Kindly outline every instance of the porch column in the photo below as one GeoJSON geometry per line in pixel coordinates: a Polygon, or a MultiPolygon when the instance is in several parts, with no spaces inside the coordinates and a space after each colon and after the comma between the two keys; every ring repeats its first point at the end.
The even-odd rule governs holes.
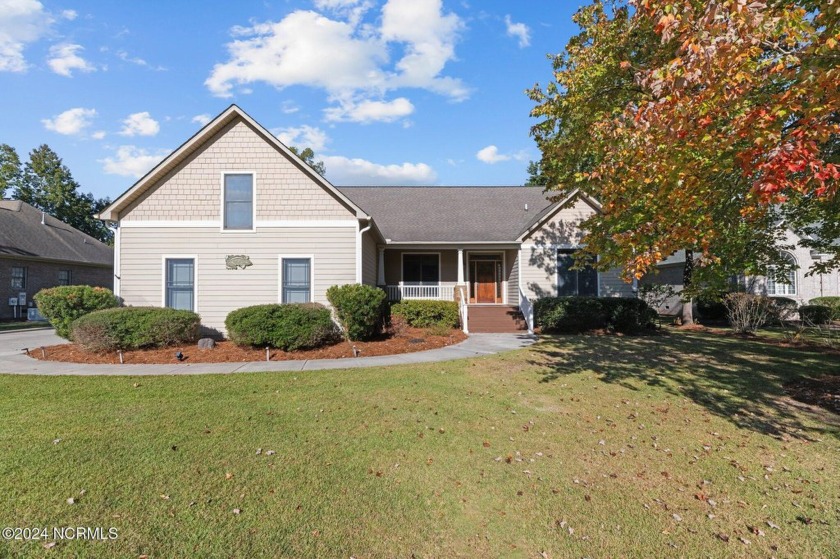
{"type": "Polygon", "coordinates": [[[458,253],[457,284],[460,285],[464,285],[465,281],[464,266],[464,260],[463,249],[459,248],[458,253]]]}
{"type": "Polygon", "coordinates": [[[384,286],[385,284],[385,268],[384,247],[378,247],[378,270],[377,285],[384,286]]]}

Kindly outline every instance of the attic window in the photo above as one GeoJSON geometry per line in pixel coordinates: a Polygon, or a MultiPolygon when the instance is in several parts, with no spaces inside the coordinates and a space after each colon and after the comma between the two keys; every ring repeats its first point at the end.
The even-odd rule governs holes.
{"type": "Polygon", "coordinates": [[[224,230],[253,230],[254,198],[254,174],[236,174],[225,174],[223,187],[224,193],[223,208],[224,230]]]}

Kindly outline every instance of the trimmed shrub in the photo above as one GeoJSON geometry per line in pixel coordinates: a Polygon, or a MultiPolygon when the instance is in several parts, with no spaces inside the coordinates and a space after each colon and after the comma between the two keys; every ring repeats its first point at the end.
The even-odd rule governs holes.
{"type": "Polygon", "coordinates": [[[229,339],[238,345],[258,346],[263,347],[268,346],[287,351],[320,347],[338,340],[338,329],[332,320],[330,310],[318,303],[295,303],[293,304],[269,304],[246,307],[232,311],[226,316],[225,324],[229,339]]]}
{"type": "Polygon", "coordinates": [[[78,318],[71,324],[72,339],[90,351],[100,352],[138,349],[152,347],[165,347],[177,344],[191,343],[196,341],[199,335],[200,319],[199,315],[191,311],[157,307],[121,307],[95,311],[78,318]]]}
{"type": "Polygon", "coordinates": [[[698,312],[701,318],[708,320],[721,320],[727,318],[727,309],[724,303],[723,298],[726,294],[716,293],[707,293],[698,297],[696,300],[698,312]]]}
{"type": "Polygon", "coordinates": [[[536,300],[534,304],[535,323],[545,332],[581,332],[603,328],[610,328],[616,331],[625,333],[634,332],[653,327],[657,314],[646,302],[640,299],[604,297],[544,297],[536,300]]]}
{"type": "Polygon", "coordinates": [[[830,323],[834,314],[834,309],[825,305],[818,305],[810,304],[799,307],[799,313],[801,321],[807,325],[821,325],[830,323]]]}
{"type": "Polygon", "coordinates": [[[382,332],[387,312],[386,300],[387,296],[384,290],[372,286],[360,284],[349,284],[340,286],[333,286],[328,289],[326,295],[335,310],[338,320],[342,326],[348,339],[354,341],[361,341],[370,339],[382,332]]]}
{"type": "Polygon", "coordinates": [[[826,306],[832,309],[832,320],[840,320],[840,296],[827,296],[823,297],[818,297],[810,300],[808,305],[819,305],[826,306]]]}
{"type": "Polygon", "coordinates": [[[62,286],[40,290],[34,297],[34,300],[40,313],[49,320],[58,335],[66,339],[71,339],[71,324],[78,318],[91,312],[119,306],[118,300],[111,290],[100,287],[93,287],[86,285],[76,285],[74,286],[62,286]]]}
{"type": "Polygon", "coordinates": [[[451,301],[427,300],[404,300],[391,306],[391,313],[404,319],[409,326],[421,328],[457,328],[460,322],[460,317],[458,303],[451,301]]]}
{"type": "Polygon", "coordinates": [[[797,311],[799,304],[797,301],[786,297],[771,297],[770,301],[772,305],[771,314],[772,312],[769,322],[779,324],[796,317],[797,311]]]}
{"type": "Polygon", "coordinates": [[[611,297],[600,299],[606,315],[607,326],[618,332],[625,333],[632,333],[656,327],[657,312],[648,305],[643,299],[611,297]]]}
{"type": "Polygon", "coordinates": [[[727,309],[729,322],[735,332],[740,333],[750,333],[772,321],[777,315],[777,307],[769,297],[747,293],[729,293],[724,300],[727,309]]]}

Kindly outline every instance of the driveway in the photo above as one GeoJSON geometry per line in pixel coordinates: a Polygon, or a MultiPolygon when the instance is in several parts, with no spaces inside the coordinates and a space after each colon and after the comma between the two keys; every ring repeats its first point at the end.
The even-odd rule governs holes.
{"type": "Polygon", "coordinates": [[[47,375],[144,375],[199,374],[274,371],[295,371],[388,366],[392,365],[428,363],[483,356],[527,347],[537,339],[529,334],[473,334],[466,340],[456,345],[420,352],[383,356],[337,359],[237,363],[186,364],[178,363],[155,365],[130,364],[122,365],[82,364],[43,361],[28,357],[23,351],[24,347],[37,352],[37,348],[67,342],[48,329],[0,333],[0,373],[47,375]]]}

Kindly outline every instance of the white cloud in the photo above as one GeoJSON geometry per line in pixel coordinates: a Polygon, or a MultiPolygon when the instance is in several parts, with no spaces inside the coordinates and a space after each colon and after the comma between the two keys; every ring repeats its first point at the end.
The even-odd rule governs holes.
{"type": "Polygon", "coordinates": [[[329,139],[328,135],[322,130],[316,127],[305,125],[298,127],[288,127],[273,131],[280,141],[287,146],[294,146],[303,149],[310,148],[317,153],[324,150],[329,139]]]}
{"type": "Polygon", "coordinates": [[[500,154],[496,145],[490,145],[476,152],[476,158],[484,163],[493,164],[500,162],[509,160],[511,157],[508,155],[500,154]]]}
{"type": "Polygon", "coordinates": [[[326,120],[339,122],[344,121],[364,123],[378,122],[393,122],[414,113],[414,106],[407,98],[401,97],[390,101],[380,101],[366,100],[355,102],[351,100],[341,101],[339,106],[328,108],[324,110],[326,120]]]}
{"type": "Polygon", "coordinates": [[[63,43],[50,47],[47,63],[55,73],[66,77],[72,77],[72,73],[75,69],[81,72],[92,72],[96,70],[95,66],[81,57],[79,53],[85,49],[81,45],[68,43],[63,43]]]}
{"type": "Polygon", "coordinates": [[[159,132],[160,128],[159,123],[151,117],[149,112],[141,112],[130,114],[123,122],[123,127],[119,134],[125,136],[133,136],[137,135],[144,136],[154,136],[159,132]]]}
{"type": "Polygon", "coordinates": [[[124,145],[118,147],[115,155],[98,161],[103,164],[103,170],[105,173],[138,178],[144,175],[170,153],[170,150],[158,150],[151,152],[145,149],[139,148],[133,145],[124,145]]]}
{"type": "Polygon", "coordinates": [[[144,59],[139,57],[131,56],[127,51],[123,50],[119,50],[116,52],[116,56],[123,61],[143,67],[156,71],[164,71],[167,69],[162,66],[153,66],[144,59]]]}
{"type": "Polygon", "coordinates": [[[513,22],[510,15],[506,15],[504,19],[506,26],[507,35],[510,37],[517,38],[519,47],[524,48],[530,46],[530,29],[526,24],[513,22]]]}
{"type": "Polygon", "coordinates": [[[469,89],[458,79],[441,75],[447,63],[455,58],[455,46],[463,23],[455,13],[444,13],[441,0],[388,0],[382,8],[381,17],[373,22],[362,22],[362,15],[373,5],[367,1],[337,0],[316,0],[315,8],[331,11],[330,17],[314,11],[296,10],[277,22],[255,23],[249,27],[235,26],[231,31],[235,39],[227,44],[229,59],[214,66],[205,84],[215,96],[230,97],[255,83],[264,83],[280,89],[293,85],[302,85],[324,90],[329,100],[339,105],[327,110],[334,120],[352,120],[366,122],[377,120],[393,121],[413,112],[413,106],[404,96],[391,101],[385,99],[387,92],[402,88],[426,89],[458,101],[469,96],[469,89]],[[390,60],[389,52],[403,53],[397,61],[390,60]],[[345,106],[352,99],[352,107],[345,106]]]}
{"type": "Polygon", "coordinates": [[[92,120],[97,114],[96,109],[76,108],[72,108],[57,115],[50,119],[43,119],[42,122],[47,129],[63,135],[79,135],[92,124],[92,120]]]}
{"type": "Polygon", "coordinates": [[[327,156],[322,158],[327,170],[327,177],[333,184],[340,185],[423,185],[436,184],[437,176],[434,170],[428,165],[424,163],[408,163],[385,165],[374,163],[363,159],[338,156],[327,156]]]}
{"type": "Polygon", "coordinates": [[[294,102],[287,100],[282,103],[281,110],[284,114],[293,114],[299,112],[300,108],[294,102]]]}
{"type": "Polygon", "coordinates": [[[26,45],[36,41],[46,33],[54,21],[53,16],[48,12],[44,11],[43,5],[37,0],[0,0],[0,71],[23,72],[28,68],[23,52],[26,45]]]}
{"type": "Polygon", "coordinates": [[[100,130],[91,134],[91,138],[98,140],[104,139],[106,136],[106,132],[101,130],[100,130]]]}
{"type": "Polygon", "coordinates": [[[77,18],[78,14],[75,10],[70,9],[66,9],[61,12],[61,17],[66,20],[71,21],[75,20],[77,18]]]}
{"type": "Polygon", "coordinates": [[[191,122],[200,124],[202,126],[208,124],[212,119],[211,115],[205,113],[194,116],[191,120],[191,122]]]}

